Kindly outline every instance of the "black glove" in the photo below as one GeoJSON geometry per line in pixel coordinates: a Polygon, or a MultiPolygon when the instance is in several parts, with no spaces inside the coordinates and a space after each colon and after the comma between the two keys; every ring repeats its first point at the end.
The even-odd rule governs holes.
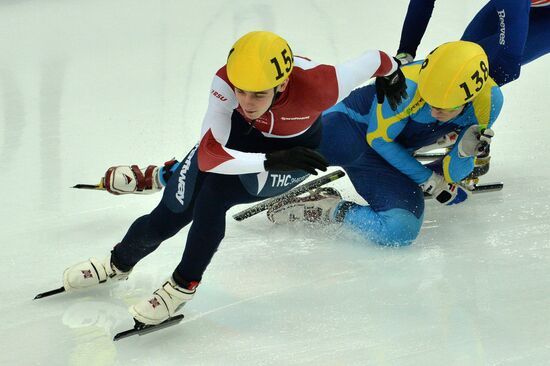
{"type": "Polygon", "coordinates": [[[289,149],[276,151],[266,154],[266,159],[264,162],[264,166],[267,171],[273,170],[284,171],[303,170],[313,175],[317,175],[316,168],[322,171],[326,171],[329,164],[321,154],[311,149],[303,147],[294,147],[289,149]]]}
{"type": "MultiPolygon", "coordinates": [[[[395,111],[397,107],[402,101],[402,99],[406,99],[408,95],[406,91],[407,88],[405,76],[399,67],[395,72],[387,76],[381,77],[377,77],[375,82],[377,97],[377,102],[381,105],[384,101],[384,97],[386,97],[390,105],[391,109],[395,111]]],[[[399,65],[401,65],[401,63],[398,59],[394,58],[399,65]]]]}

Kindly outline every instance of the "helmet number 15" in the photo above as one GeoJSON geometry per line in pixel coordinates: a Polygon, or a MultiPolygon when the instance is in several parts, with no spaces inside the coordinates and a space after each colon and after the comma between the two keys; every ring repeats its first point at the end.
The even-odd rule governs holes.
{"type": "Polygon", "coordinates": [[[276,80],[280,80],[282,78],[291,70],[293,61],[292,58],[292,54],[288,55],[288,51],[285,47],[281,52],[282,59],[284,63],[286,73],[283,73],[282,70],[281,66],[277,57],[273,57],[270,61],[274,66],[276,70],[277,75],[276,76],[276,80]]]}
{"type": "MultiPolygon", "coordinates": [[[[471,79],[476,83],[475,91],[478,92],[483,88],[485,82],[488,78],[488,69],[484,61],[480,61],[480,70],[477,70],[471,75],[471,79]]],[[[458,85],[465,91],[465,96],[464,100],[467,101],[475,95],[471,92],[470,88],[466,82],[461,83],[463,84],[458,85]]]]}

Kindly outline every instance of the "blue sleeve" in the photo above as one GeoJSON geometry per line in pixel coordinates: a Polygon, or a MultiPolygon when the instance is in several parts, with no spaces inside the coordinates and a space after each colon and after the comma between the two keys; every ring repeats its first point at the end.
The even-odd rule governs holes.
{"type": "MultiPolygon", "coordinates": [[[[466,131],[468,126],[461,131],[453,148],[443,160],[443,172],[445,179],[449,182],[458,182],[464,179],[473,171],[475,159],[474,157],[460,157],[458,151],[458,146],[466,131]]],[[[503,96],[499,87],[493,85],[490,92],[490,107],[487,112],[483,111],[474,114],[476,117],[476,123],[482,128],[491,128],[499,115],[503,104],[503,96]],[[482,117],[486,115],[489,117],[482,117]]]]}
{"type": "Polygon", "coordinates": [[[459,143],[468,128],[464,128],[459,135],[455,144],[452,150],[447,154],[443,160],[443,174],[447,182],[459,182],[465,178],[473,171],[474,167],[474,157],[460,157],[458,151],[459,143]]]}
{"type": "MultiPolygon", "coordinates": [[[[405,100],[398,108],[396,112],[392,111],[386,99],[382,105],[376,103],[376,111],[369,123],[367,134],[367,142],[375,151],[389,163],[397,169],[409,177],[418,184],[424,183],[431,176],[432,171],[424,166],[411,155],[411,153],[400,144],[394,140],[402,131],[409,119],[411,107],[419,103],[421,98],[418,93],[409,93],[415,95],[405,100]]],[[[413,90],[410,84],[408,90],[413,90]]]]}
{"type": "Polygon", "coordinates": [[[487,128],[492,128],[493,125],[501,112],[504,101],[503,94],[499,86],[492,86],[490,96],[491,94],[491,107],[489,115],[489,120],[487,124],[487,128]]]}
{"type": "Polygon", "coordinates": [[[435,0],[410,0],[407,12],[401,34],[400,44],[397,53],[405,52],[410,54],[414,57],[416,57],[416,51],[426,30],[434,8],[435,0]]]}

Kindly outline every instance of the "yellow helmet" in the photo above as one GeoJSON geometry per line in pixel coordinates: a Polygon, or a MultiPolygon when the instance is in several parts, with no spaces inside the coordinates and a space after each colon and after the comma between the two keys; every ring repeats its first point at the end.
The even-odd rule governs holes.
{"type": "Polygon", "coordinates": [[[273,33],[266,31],[254,31],[243,36],[236,41],[229,53],[227,63],[227,72],[230,82],[236,87],[242,90],[255,92],[267,90],[275,87],[285,81],[289,76],[293,68],[293,54],[287,42],[279,36],[273,33]]]}
{"type": "Polygon", "coordinates": [[[422,98],[430,105],[438,108],[447,109],[458,107],[470,101],[483,89],[489,76],[488,58],[483,49],[476,43],[464,41],[454,41],[439,46],[426,57],[419,71],[418,90],[422,98]]]}

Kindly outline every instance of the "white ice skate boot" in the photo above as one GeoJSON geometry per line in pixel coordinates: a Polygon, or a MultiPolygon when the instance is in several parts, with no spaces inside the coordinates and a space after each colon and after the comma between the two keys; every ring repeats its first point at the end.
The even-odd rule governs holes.
{"type": "Polygon", "coordinates": [[[110,167],[105,174],[105,176],[102,180],[106,191],[115,195],[130,194],[149,194],[157,192],[161,190],[163,186],[159,181],[159,167],[151,165],[144,169],[140,169],[136,164],[131,166],[118,166],[110,167]]]}
{"type": "Polygon", "coordinates": [[[179,165],[177,160],[173,159],[166,162],[162,168],[154,165],[150,165],[146,168],[141,168],[137,165],[128,166],[124,165],[110,167],[106,172],[104,176],[101,180],[104,187],[107,192],[117,195],[130,194],[150,194],[158,192],[162,189],[175,170],[179,165]]]}
{"type": "Polygon", "coordinates": [[[65,291],[69,291],[91,287],[107,281],[108,280],[126,280],[131,271],[124,272],[115,267],[111,262],[111,256],[106,257],[102,262],[95,258],[90,258],[89,260],[78,263],[66,269],[63,274],[63,282],[65,291]]]}
{"type": "Polygon", "coordinates": [[[171,277],[158,289],[154,292],[152,297],[147,298],[136,304],[130,307],[129,311],[133,316],[135,320],[146,325],[154,325],[159,324],[171,317],[187,302],[192,299],[195,293],[198,282],[191,282],[187,288],[182,287],[177,285],[171,277]]]}
{"type": "Polygon", "coordinates": [[[272,206],[267,212],[268,219],[277,224],[283,224],[298,221],[316,222],[325,223],[336,222],[335,210],[343,201],[340,193],[335,189],[328,187],[323,187],[313,191],[307,197],[298,197],[292,198],[290,202],[285,202],[272,206]]]}

